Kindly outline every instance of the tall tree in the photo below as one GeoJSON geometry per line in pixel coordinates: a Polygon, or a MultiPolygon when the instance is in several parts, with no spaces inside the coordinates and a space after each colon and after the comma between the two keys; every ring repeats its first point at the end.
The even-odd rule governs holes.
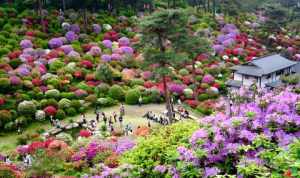
{"type": "Polygon", "coordinates": [[[145,17],[140,24],[142,34],[141,45],[143,49],[144,53],[143,54],[145,59],[144,62],[146,66],[155,65],[154,73],[161,77],[163,82],[165,99],[166,103],[166,108],[168,112],[168,116],[171,122],[173,122],[173,118],[171,100],[169,91],[167,85],[167,78],[171,73],[170,67],[176,67],[176,64],[180,64],[186,61],[186,59],[183,55],[176,53],[175,49],[181,47],[176,42],[180,37],[180,35],[187,33],[184,28],[187,24],[188,19],[186,13],[181,10],[160,10],[155,12],[149,16],[145,17]]]}

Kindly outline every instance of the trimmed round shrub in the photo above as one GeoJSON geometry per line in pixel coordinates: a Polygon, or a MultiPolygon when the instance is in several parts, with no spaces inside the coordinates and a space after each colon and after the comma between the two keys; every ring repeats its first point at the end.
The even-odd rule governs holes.
{"type": "Polygon", "coordinates": [[[45,119],[46,117],[46,113],[42,110],[38,110],[35,114],[35,119],[40,121],[45,119]]]}
{"type": "Polygon", "coordinates": [[[62,98],[71,99],[69,100],[76,98],[76,95],[72,92],[63,92],[60,94],[61,98],[62,98]]]}
{"type": "Polygon", "coordinates": [[[55,117],[56,118],[60,120],[64,119],[66,116],[65,112],[63,111],[65,110],[59,109],[58,109],[56,114],[55,117]]]}
{"type": "Polygon", "coordinates": [[[53,106],[47,106],[47,107],[42,110],[46,113],[47,116],[55,116],[57,112],[57,109],[53,106]]]}
{"type": "Polygon", "coordinates": [[[9,110],[0,110],[0,127],[4,127],[5,124],[11,121],[12,117],[12,115],[9,110]]]}
{"type": "Polygon", "coordinates": [[[193,94],[193,90],[189,88],[185,88],[187,89],[184,89],[184,92],[183,90],[185,97],[190,98],[192,98],[193,94]]]}
{"type": "Polygon", "coordinates": [[[112,98],[119,101],[123,101],[125,96],[125,93],[123,89],[118,85],[113,85],[109,90],[108,95],[112,98]]]}
{"type": "Polygon", "coordinates": [[[0,78],[0,92],[7,93],[8,90],[9,92],[10,84],[10,80],[7,78],[0,78]]]}
{"type": "Polygon", "coordinates": [[[41,108],[44,108],[50,105],[56,107],[58,107],[58,104],[56,100],[52,98],[50,99],[44,99],[40,101],[41,108]]]}
{"type": "Polygon", "coordinates": [[[59,79],[55,78],[50,78],[52,79],[47,80],[47,84],[50,85],[51,85],[56,88],[58,88],[60,84],[60,83],[59,79]]]}
{"type": "Polygon", "coordinates": [[[144,82],[146,82],[142,79],[133,79],[130,81],[130,85],[133,86],[137,85],[144,86],[144,82]]]}
{"type": "Polygon", "coordinates": [[[161,95],[159,90],[155,89],[151,89],[150,91],[150,95],[149,96],[150,102],[154,103],[158,103],[161,102],[162,98],[161,100],[161,95]]]}
{"type": "Polygon", "coordinates": [[[64,98],[62,99],[58,102],[58,105],[59,109],[65,109],[71,107],[71,100],[64,98]]]}
{"type": "Polygon", "coordinates": [[[99,98],[97,101],[97,105],[105,107],[112,106],[116,104],[116,102],[111,98],[99,98]]]}
{"type": "Polygon", "coordinates": [[[131,105],[138,104],[139,99],[141,95],[140,91],[136,89],[133,89],[129,90],[126,94],[125,99],[125,103],[131,105]]]}
{"type": "Polygon", "coordinates": [[[66,114],[69,116],[75,116],[77,113],[76,109],[72,107],[66,109],[66,114]]]}
{"type": "Polygon", "coordinates": [[[5,47],[1,48],[0,49],[0,57],[2,57],[2,56],[7,54],[11,51],[7,48],[3,48],[5,47]]]}
{"type": "Polygon", "coordinates": [[[99,84],[96,88],[95,86],[95,92],[98,97],[102,96],[102,97],[106,95],[108,93],[110,86],[109,85],[105,83],[103,83],[99,84]]]}
{"type": "Polygon", "coordinates": [[[60,96],[60,91],[56,89],[51,89],[53,90],[49,90],[45,92],[45,96],[48,98],[59,98],[60,96]]]}
{"type": "Polygon", "coordinates": [[[71,100],[71,107],[75,108],[77,111],[82,105],[79,100],[71,100]]]}
{"type": "Polygon", "coordinates": [[[184,68],[185,69],[180,69],[179,72],[180,75],[183,76],[189,75],[189,71],[188,70],[184,68]]]}
{"type": "Polygon", "coordinates": [[[59,69],[63,68],[65,65],[65,63],[59,60],[57,60],[53,61],[49,66],[51,67],[49,67],[50,71],[55,72],[59,69]]]}
{"type": "Polygon", "coordinates": [[[198,97],[199,102],[200,101],[204,101],[209,99],[210,97],[208,94],[204,93],[205,94],[200,94],[198,97]]]}
{"type": "Polygon", "coordinates": [[[97,96],[95,95],[90,95],[86,97],[85,100],[86,101],[92,104],[92,105],[96,104],[97,100],[97,96]]]}
{"type": "Polygon", "coordinates": [[[24,101],[20,103],[19,104],[17,109],[20,114],[26,115],[30,116],[28,115],[34,115],[37,109],[35,103],[32,101],[24,101]]]}
{"type": "Polygon", "coordinates": [[[16,69],[20,64],[21,66],[22,62],[19,58],[15,58],[17,59],[13,59],[9,61],[9,65],[13,68],[16,69]]]}

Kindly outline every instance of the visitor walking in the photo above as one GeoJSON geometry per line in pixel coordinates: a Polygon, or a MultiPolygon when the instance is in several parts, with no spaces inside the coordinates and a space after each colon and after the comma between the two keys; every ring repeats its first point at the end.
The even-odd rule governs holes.
{"type": "Polygon", "coordinates": [[[23,164],[27,167],[30,167],[32,164],[32,158],[30,154],[26,154],[26,155],[23,162],[25,163],[23,164]]]}
{"type": "Polygon", "coordinates": [[[117,123],[117,116],[116,112],[113,112],[113,114],[114,122],[117,123]]]}
{"type": "Polygon", "coordinates": [[[100,120],[100,115],[98,111],[96,114],[96,121],[99,122],[100,120]]]}
{"type": "Polygon", "coordinates": [[[119,119],[120,126],[122,127],[123,123],[122,125],[123,121],[123,116],[120,115],[118,119],[119,119]]]}
{"type": "Polygon", "coordinates": [[[148,127],[151,128],[151,124],[149,120],[148,123],[148,127]]]}
{"type": "Polygon", "coordinates": [[[7,164],[11,164],[12,163],[8,155],[7,157],[6,155],[5,160],[6,165],[7,164]]]}
{"type": "Polygon", "coordinates": [[[120,107],[120,115],[124,116],[125,114],[125,108],[123,102],[120,107]]]}
{"type": "Polygon", "coordinates": [[[104,112],[102,112],[103,120],[106,126],[107,122],[107,118],[104,112]]]}
{"type": "Polygon", "coordinates": [[[111,117],[110,115],[109,119],[108,123],[109,121],[109,126],[113,125],[112,116],[111,117]]]}
{"type": "Polygon", "coordinates": [[[142,105],[142,96],[140,96],[138,100],[139,107],[143,106],[142,105]]]}

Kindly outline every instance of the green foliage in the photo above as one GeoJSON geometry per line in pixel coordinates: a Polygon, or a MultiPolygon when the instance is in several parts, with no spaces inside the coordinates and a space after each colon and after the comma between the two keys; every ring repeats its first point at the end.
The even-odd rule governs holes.
{"type": "Polygon", "coordinates": [[[194,122],[181,122],[165,127],[153,132],[153,134],[146,138],[141,138],[138,142],[137,146],[132,150],[124,154],[121,159],[121,163],[129,163],[135,165],[139,168],[141,168],[145,170],[142,176],[145,175],[151,177],[151,175],[155,175],[153,169],[156,165],[163,164],[169,164],[176,163],[178,154],[176,150],[178,146],[184,146],[188,144],[188,139],[191,135],[198,127],[194,122]]]}
{"type": "Polygon", "coordinates": [[[113,80],[113,71],[110,65],[108,64],[102,64],[98,69],[97,67],[96,74],[96,79],[99,80],[100,80],[107,83],[111,83],[113,80]]]}
{"type": "Polygon", "coordinates": [[[96,88],[95,86],[95,93],[97,96],[98,97],[104,97],[108,92],[110,87],[109,85],[105,83],[103,83],[99,84],[96,88]]]}
{"type": "Polygon", "coordinates": [[[142,79],[133,79],[130,81],[130,85],[133,86],[138,85],[143,86],[145,81],[142,79]]]}
{"type": "Polygon", "coordinates": [[[10,84],[10,80],[7,78],[0,78],[0,92],[3,93],[7,93],[8,90],[9,92],[8,88],[9,90],[10,84]]]}
{"type": "Polygon", "coordinates": [[[61,99],[58,103],[58,107],[61,109],[65,109],[70,107],[71,105],[71,100],[65,98],[61,99]]]}
{"type": "Polygon", "coordinates": [[[49,68],[51,72],[52,72],[56,73],[58,69],[60,69],[64,67],[65,65],[65,63],[60,60],[56,60],[51,63],[49,68]]]}
{"type": "Polygon", "coordinates": [[[24,101],[20,103],[19,103],[18,107],[18,111],[20,114],[29,115],[34,115],[37,109],[35,103],[32,101],[24,101]]]}
{"type": "Polygon", "coordinates": [[[116,103],[116,101],[111,98],[107,97],[109,98],[99,98],[96,103],[98,105],[102,107],[106,107],[115,105],[116,103]]]}
{"type": "Polygon", "coordinates": [[[56,89],[51,89],[53,90],[49,90],[45,92],[45,96],[48,98],[55,98],[56,99],[60,97],[60,91],[56,89]]]}
{"type": "Polygon", "coordinates": [[[12,115],[10,111],[6,110],[0,110],[0,128],[2,127],[7,123],[11,121],[12,117],[12,115]]]}
{"type": "Polygon", "coordinates": [[[111,96],[111,98],[119,101],[123,101],[125,96],[125,93],[123,89],[118,85],[113,85],[109,90],[108,94],[110,98],[111,96]]]}
{"type": "Polygon", "coordinates": [[[128,91],[127,92],[125,96],[125,103],[131,105],[138,104],[139,99],[141,95],[140,91],[136,89],[132,89],[128,91]]]}
{"type": "Polygon", "coordinates": [[[58,109],[56,114],[55,117],[56,118],[60,120],[64,119],[66,116],[65,112],[63,111],[65,110],[59,109],[58,109]]]}
{"type": "Polygon", "coordinates": [[[75,116],[77,113],[76,109],[72,108],[74,107],[70,107],[66,109],[66,114],[69,116],[75,116]]]}

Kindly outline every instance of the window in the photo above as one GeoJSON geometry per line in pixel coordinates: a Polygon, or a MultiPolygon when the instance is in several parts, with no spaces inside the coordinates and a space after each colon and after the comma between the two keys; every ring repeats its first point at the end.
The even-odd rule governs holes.
{"type": "Polygon", "coordinates": [[[270,74],[266,76],[266,79],[270,79],[271,78],[271,74],[270,74]]]}
{"type": "Polygon", "coordinates": [[[276,72],[276,76],[282,75],[283,74],[283,70],[278,71],[276,72]]]}

